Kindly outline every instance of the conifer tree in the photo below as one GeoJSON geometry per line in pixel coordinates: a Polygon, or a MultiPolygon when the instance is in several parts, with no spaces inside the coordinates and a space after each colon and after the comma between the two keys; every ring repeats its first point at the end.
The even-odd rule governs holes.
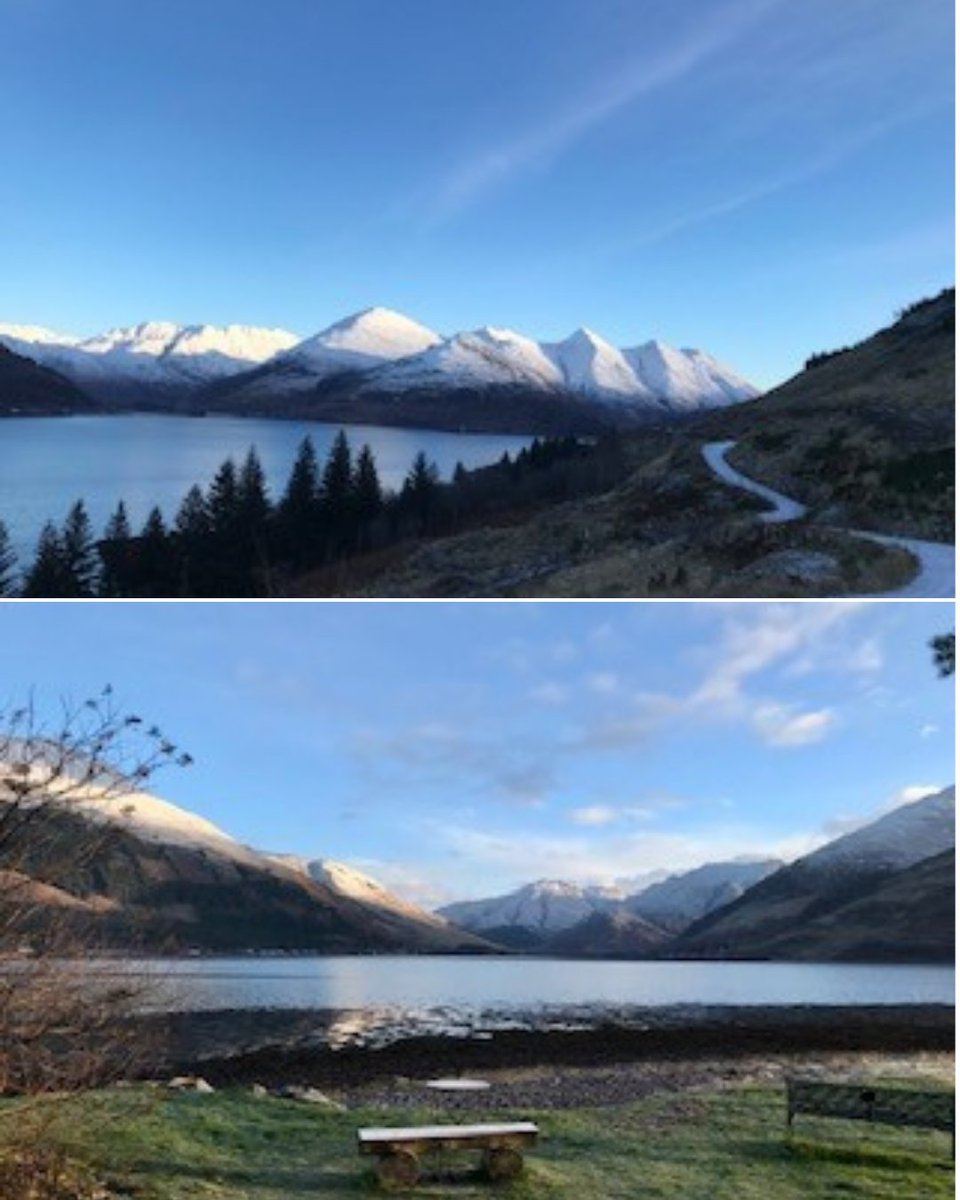
{"type": "Polygon", "coordinates": [[[179,593],[185,596],[204,596],[215,594],[211,589],[211,573],[212,525],[206,500],[199,486],[193,484],[184,498],[174,520],[174,530],[179,578],[179,593]]]}
{"type": "Polygon", "coordinates": [[[239,513],[243,526],[254,536],[260,534],[266,525],[271,513],[271,507],[268,495],[265,473],[255,448],[251,447],[241,467],[237,484],[239,513]]]}
{"type": "Polygon", "coordinates": [[[213,533],[218,537],[235,537],[239,512],[239,487],[236,468],[232,458],[228,458],[221,465],[216,473],[210,486],[207,498],[207,505],[213,533]]]}
{"type": "Polygon", "coordinates": [[[356,513],[354,501],[354,477],[351,450],[345,432],[340,430],[333,442],[326,461],[321,482],[320,495],[325,537],[328,551],[335,557],[339,557],[351,547],[356,522],[356,513]]]}
{"type": "Polygon", "coordinates": [[[420,451],[416,456],[405,480],[401,497],[402,504],[406,511],[413,515],[418,536],[426,533],[435,519],[440,489],[439,471],[435,463],[428,460],[424,452],[420,451]]]}
{"type": "Polygon", "coordinates": [[[103,539],[98,547],[102,566],[100,574],[100,595],[107,597],[122,597],[130,595],[133,582],[132,569],[133,561],[130,525],[125,505],[122,499],[105,526],[103,539]]]}
{"type": "Polygon", "coordinates": [[[91,523],[82,500],[78,500],[71,508],[64,524],[61,539],[64,567],[67,574],[72,580],[72,595],[79,597],[91,597],[95,594],[98,575],[98,557],[91,523]]]}
{"type": "Polygon", "coordinates": [[[307,566],[315,560],[320,518],[320,496],[319,469],[315,448],[311,438],[307,436],[301,441],[287,485],[277,511],[276,520],[282,554],[297,566],[307,566]]]}
{"type": "Polygon", "coordinates": [[[34,559],[25,579],[23,596],[27,598],[60,598],[73,596],[73,581],[65,565],[65,553],[60,534],[52,522],[46,522],[39,537],[34,559]]]}
{"type": "Polygon", "coordinates": [[[153,507],[148,515],[141,532],[138,544],[138,577],[140,582],[138,594],[156,597],[170,597],[176,595],[176,576],[171,543],[162,514],[158,507],[153,507]]]}
{"type": "Polygon", "coordinates": [[[0,519],[0,597],[9,597],[15,595],[15,579],[16,557],[9,540],[9,535],[5,523],[0,519]]]}

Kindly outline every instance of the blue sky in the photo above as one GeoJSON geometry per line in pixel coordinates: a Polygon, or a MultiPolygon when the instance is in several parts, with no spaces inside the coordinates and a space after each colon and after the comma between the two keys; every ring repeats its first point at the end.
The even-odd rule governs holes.
{"type": "Polygon", "coordinates": [[[710,350],[764,386],[792,374],[811,351],[846,343],[886,323],[897,308],[953,281],[952,0],[488,0],[272,0],[271,4],[207,0],[0,0],[0,109],[6,114],[0,197],[0,318],[85,333],[146,318],[283,325],[305,335],[371,303],[395,307],[445,332],[492,322],[553,339],[584,323],[625,346],[656,337],[710,350]]]}
{"type": "Polygon", "coordinates": [[[49,712],[63,695],[79,700],[110,682],[124,706],[159,724],[195,756],[195,766],[158,777],[152,790],[213,820],[235,836],[260,848],[348,861],[422,901],[489,895],[541,876],[611,881],[660,868],[681,869],[742,853],[795,855],[900,801],[953,780],[953,688],[934,675],[926,642],[953,624],[953,605],[930,603],[656,603],[460,604],[6,604],[0,617],[4,701],[19,701],[30,687],[49,712]]]}

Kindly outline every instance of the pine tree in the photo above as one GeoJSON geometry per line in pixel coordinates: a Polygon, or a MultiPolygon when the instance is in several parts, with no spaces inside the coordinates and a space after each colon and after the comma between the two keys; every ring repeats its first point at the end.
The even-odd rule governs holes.
{"type": "Polygon", "coordinates": [[[424,452],[420,451],[415,458],[404,483],[401,499],[404,509],[413,515],[418,536],[426,533],[435,519],[440,489],[439,472],[436,464],[429,461],[424,452]]]}
{"type": "Polygon", "coordinates": [[[282,554],[299,567],[310,565],[316,560],[320,520],[320,493],[318,461],[312,439],[308,436],[302,440],[285,490],[276,514],[276,522],[282,554]]]}
{"type": "Polygon", "coordinates": [[[354,514],[356,525],[356,549],[367,550],[372,542],[372,524],[384,509],[384,498],[373,453],[369,445],[364,444],[357,457],[352,483],[354,514]]]}
{"type": "Polygon", "coordinates": [[[177,536],[187,542],[200,543],[209,537],[212,531],[212,526],[207,503],[199,486],[193,484],[182,502],[174,520],[174,530],[177,536]]]}
{"type": "Polygon", "coordinates": [[[351,450],[345,433],[342,429],[337,435],[330,449],[323,472],[320,491],[321,508],[328,551],[335,557],[339,557],[349,549],[354,539],[356,516],[354,501],[354,476],[351,450]]]}
{"type": "Polygon", "coordinates": [[[357,457],[353,481],[353,488],[356,512],[361,521],[369,521],[379,515],[383,507],[383,493],[377,469],[375,458],[369,445],[364,444],[357,457]]]}
{"type": "Polygon", "coordinates": [[[132,552],[131,531],[125,505],[121,500],[105,526],[103,539],[98,547],[102,566],[100,577],[100,595],[107,597],[123,597],[131,594],[133,557],[132,552]]]}
{"type": "Polygon", "coordinates": [[[238,481],[238,502],[244,525],[252,531],[261,531],[266,525],[271,513],[271,506],[268,493],[265,473],[255,448],[251,447],[241,468],[238,481]]]}
{"type": "Polygon", "coordinates": [[[73,595],[77,597],[91,597],[95,594],[98,575],[98,557],[91,523],[82,500],[78,500],[70,509],[63,528],[61,540],[65,570],[73,581],[73,595]]]}
{"type": "Polygon", "coordinates": [[[268,536],[272,511],[267,488],[265,473],[255,448],[251,447],[240,471],[238,482],[238,514],[241,544],[238,548],[240,555],[238,566],[242,565],[245,575],[243,595],[259,595],[269,592],[269,551],[268,536]]]}
{"type": "Polygon", "coordinates": [[[206,500],[199,486],[194,485],[189,490],[181,504],[174,521],[174,532],[179,579],[179,594],[186,596],[200,596],[215,595],[215,580],[211,580],[212,525],[206,500]]]}
{"type": "Polygon", "coordinates": [[[176,577],[172,547],[162,514],[157,506],[150,511],[141,531],[138,543],[138,569],[139,587],[138,594],[155,597],[170,597],[176,595],[176,577]]]}
{"type": "Polygon", "coordinates": [[[240,499],[236,467],[231,457],[221,464],[210,486],[207,498],[207,505],[213,533],[218,537],[236,537],[240,499]]]}
{"type": "Polygon", "coordinates": [[[15,582],[16,556],[10,543],[9,536],[5,523],[0,519],[0,597],[9,597],[15,595],[15,582]]]}
{"type": "Polygon", "coordinates": [[[39,537],[34,559],[25,579],[23,596],[27,598],[62,598],[74,595],[73,579],[66,567],[65,553],[60,534],[52,522],[46,522],[39,537]]]}

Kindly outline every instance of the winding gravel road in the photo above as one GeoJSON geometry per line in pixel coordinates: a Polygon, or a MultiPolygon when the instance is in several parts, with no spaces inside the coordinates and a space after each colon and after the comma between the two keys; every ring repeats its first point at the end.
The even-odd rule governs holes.
{"type": "MultiPolygon", "coordinates": [[[[955,597],[956,550],[954,545],[919,540],[895,535],[882,535],[869,531],[842,529],[848,535],[903,549],[917,561],[918,569],[913,579],[903,587],[891,592],[873,594],[880,598],[950,599],[955,597]]],[[[726,456],[736,443],[729,440],[705,444],[702,448],[703,457],[712,471],[724,482],[758,496],[773,506],[758,517],[761,521],[772,524],[790,522],[804,517],[808,511],[807,506],[745,476],[728,462],[726,456]]]]}

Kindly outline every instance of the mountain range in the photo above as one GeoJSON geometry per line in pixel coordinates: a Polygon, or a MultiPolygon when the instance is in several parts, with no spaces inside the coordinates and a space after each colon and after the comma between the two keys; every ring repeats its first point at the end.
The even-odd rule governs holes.
{"type": "Polygon", "coordinates": [[[953,959],[955,791],[952,787],[899,808],[787,865],[768,859],[706,864],[639,888],[586,886],[545,879],[498,898],[449,905],[434,913],[394,894],[353,867],[326,859],[314,860],[253,850],[200,816],[145,793],[109,798],[95,791],[47,812],[44,839],[7,837],[0,877],[0,927],[9,942],[3,896],[29,900],[28,921],[16,925],[17,943],[43,937],[52,924],[93,934],[100,945],[156,951],[310,951],[318,953],[502,953],[512,951],[568,957],[691,958],[881,961],[945,961],[953,959]],[[77,857],[68,847],[89,844],[94,833],[97,852],[77,857]]]}
{"type": "Polygon", "coordinates": [[[92,790],[82,798],[44,809],[44,836],[37,839],[33,823],[5,838],[0,883],[0,938],[14,936],[18,944],[48,937],[52,929],[73,931],[103,947],[136,948],[155,952],[212,951],[269,951],[451,953],[491,952],[490,945],[434,915],[397,898],[350,868],[263,853],[242,844],[202,817],[145,792],[118,796],[92,790]],[[12,900],[21,910],[28,899],[27,921],[7,925],[5,907],[12,900]]]}
{"type": "Polygon", "coordinates": [[[634,894],[543,879],[500,897],[445,906],[438,913],[496,944],[537,953],[573,956],[941,961],[953,958],[955,790],[951,788],[907,804],[789,864],[770,859],[711,863],[649,884],[634,894]]]}
{"type": "MultiPolygon", "coordinates": [[[[612,927],[597,918],[619,918],[622,926],[632,920],[659,931],[659,942],[690,925],[693,921],[741,896],[749,887],[784,865],[778,860],[740,860],[707,864],[690,871],[677,873],[631,891],[628,884],[614,887],[584,886],[561,880],[538,880],[500,897],[450,904],[437,911],[448,920],[494,942],[531,949],[540,946],[552,948],[559,934],[566,934],[589,922],[593,930],[612,927]]],[[[560,945],[573,940],[563,937],[560,945]]]]}
{"type": "Polygon", "coordinates": [[[0,344],[67,378],[100,403],[172,407],[409,423],[425,415],[450,427],[524,427],[535,433],[545,424],[634,424],[737,403],[757,396],[754,386],[702,350],[673,348],[657,340],[620,350],[595,332],[582,327],[561,342],[540,342],[508,329],[490,327],[444,336],[393,310],[377,307],[358,312],[305,339],[280,329],[150,322],[82,339],[34,326],[0,324],[0,344]]]}

